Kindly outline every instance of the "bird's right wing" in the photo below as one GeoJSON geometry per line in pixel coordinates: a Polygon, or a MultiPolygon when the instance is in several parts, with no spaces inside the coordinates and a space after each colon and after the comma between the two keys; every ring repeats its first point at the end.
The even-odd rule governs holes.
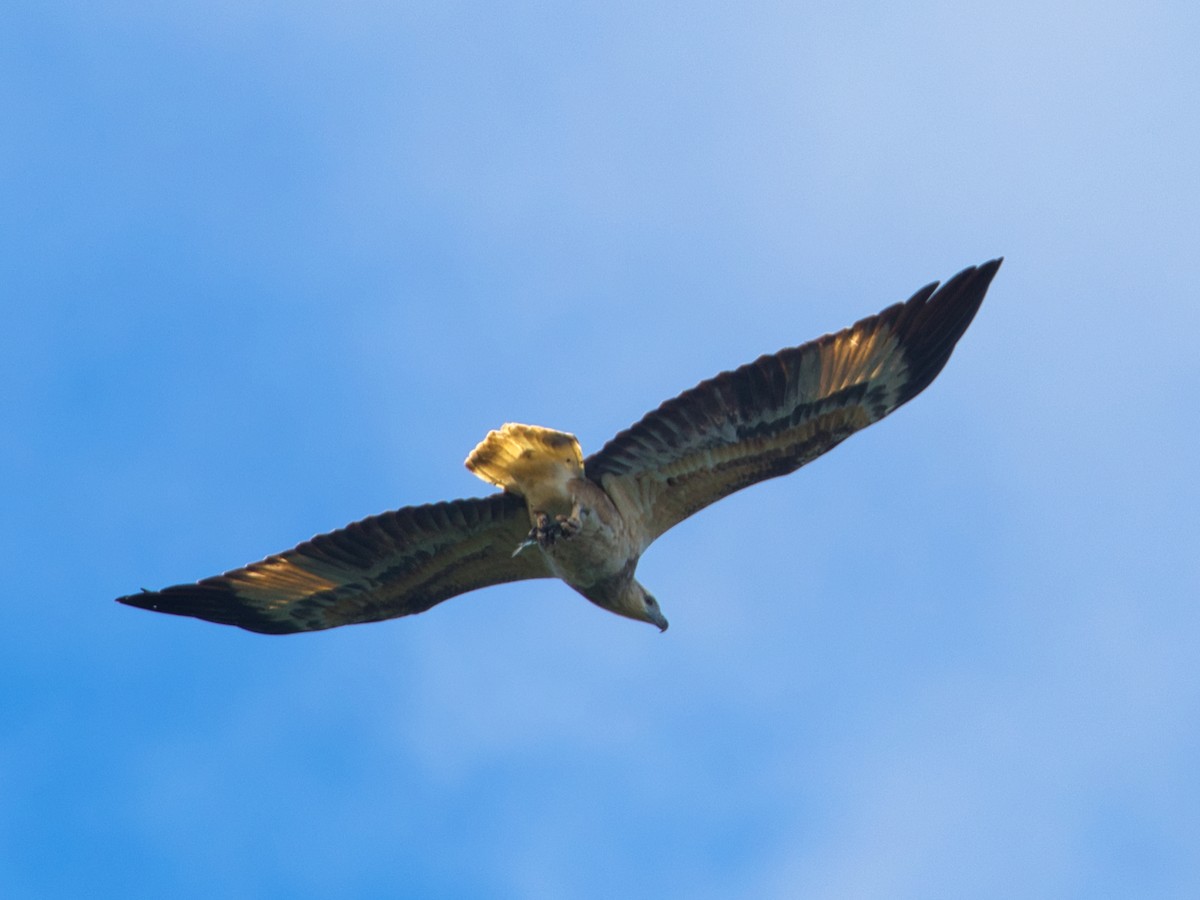
{"type": "Polygon", "coordinates": [[[369,622],[422,612],[450,597],[493,584],[552,576],[540,553],[512,554],[530,528],[525,502],[513,494],[501,493],[486,497],[410,507],[364,519],[337,531],[315,537],[291,550],[203,581],[117,598],[124,604],[161,612],[189,616],[263,633],[280,634],[324,629],[349,624],[369,622]]]}
{"type": "Polygon", "coordinates": [[[839,332],[770,355],[706,381],[661,405],[585,461],[586,475],[604,487],[629,523],[639,530],[643,548],[672,526],[717,500],[754,483],[791,472],[829,450],[855,432],[883,418],[925,388],[941,370],[978,309],[1002,260],[998,259],[960,272],[939,288],[935,282],[908,299],[839,332]]]}

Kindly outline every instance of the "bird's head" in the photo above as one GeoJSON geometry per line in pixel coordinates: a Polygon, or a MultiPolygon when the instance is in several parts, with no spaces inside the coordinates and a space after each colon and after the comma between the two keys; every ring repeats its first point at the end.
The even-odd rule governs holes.
{"type": "Polygon", "coordinates": [[[645,620],[657,626],[661,632],[665,632],[669,624],[662,612],[660,607],[656,599],[643,589],[644,598],[643,602],[644,606],[645,620]]]}
{"type": "Polygon", "coordinates": [[[629,567],[630,571],[624,578],[612,579],[587,589],[577,589],[585,597],[599,607],[627,618],[648,622],[659,628],[660,632],[667,630],[668,623],[656,599],[635,579],[631,577],[632,562],[629,567]]]}
{"type": "Polygon", "coordinates": [[[669,623],[663,614],[656,598],[637,581],[633,580],[621,609],[616,610],[622,614],[635,619],[648,622],[659,628],[660,632],[666,632],[669,623]]]}

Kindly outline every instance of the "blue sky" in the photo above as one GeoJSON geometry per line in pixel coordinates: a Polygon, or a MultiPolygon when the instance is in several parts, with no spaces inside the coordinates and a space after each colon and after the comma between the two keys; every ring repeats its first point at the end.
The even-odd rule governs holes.
{"type": "Polygon", "coordinates": [[[1196,443],[1200,117],[1199,13],[1194,3],[639,4],[131,3],[14,2],[0,31],[0,263],[6,344],[0,359],[0,519],[6,622],[0,642],[0,891],[7,897],[1192,897],[1200,895],[1200,567],[1196,443]],[[460,462],[487,430],[512,419],[572,430],[590,451],[658,403],[718,371],[842,327],[966,266],[1002,254],[1008,261],[942,378],[910,405],[794,476],[745,491],[685,523],[657,543],[638,569],[673,623],[667,634],[602,613],[559,584],[510,585],[451,601],[422,617],[281,639],[119,607],[114,596],[215,574],[377,511],[485,491],[460,462]]]}

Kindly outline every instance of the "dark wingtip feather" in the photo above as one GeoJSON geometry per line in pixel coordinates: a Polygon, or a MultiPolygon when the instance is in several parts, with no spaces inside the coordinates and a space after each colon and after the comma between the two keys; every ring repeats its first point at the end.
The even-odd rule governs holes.
{"type": "Polygon", "coordinates": [[[902,344],[911,375],[897,401],[897,406],[911,399],[927,387],[946,365],[958,341],[972,322],[1004,258],[998,257],[981,265],[968,267],[951,278],[935,290],[923,289],[903,305],[893,327],[902,344]]]}
{"type": "Polygon", "coordinates": [[[116,598],[118,603],[155,612],[196,618],[220,624],[233,625],[254,632],[266,634],[285,634],[308,630],[299,623],[289,619],[270,618],[244,603],[230,587],[214,579],[210,582],[174,586],[155,593],[144,589],[139,593],[116,598]]]}

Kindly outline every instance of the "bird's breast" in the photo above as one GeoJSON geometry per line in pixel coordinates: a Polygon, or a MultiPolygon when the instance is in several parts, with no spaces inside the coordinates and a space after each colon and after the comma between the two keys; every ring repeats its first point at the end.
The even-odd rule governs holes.
{"type": "Polygon", "coordinates": [[[573,587],[585,588],[621,573],[637,553],[621,515],[606,493],[588,479],[576,479],[568,485],[572,501],[572,516],[579,521],[578,531],[571,536],[558,539],[548,546],[540,548],[554,573],[573,587]]]}

